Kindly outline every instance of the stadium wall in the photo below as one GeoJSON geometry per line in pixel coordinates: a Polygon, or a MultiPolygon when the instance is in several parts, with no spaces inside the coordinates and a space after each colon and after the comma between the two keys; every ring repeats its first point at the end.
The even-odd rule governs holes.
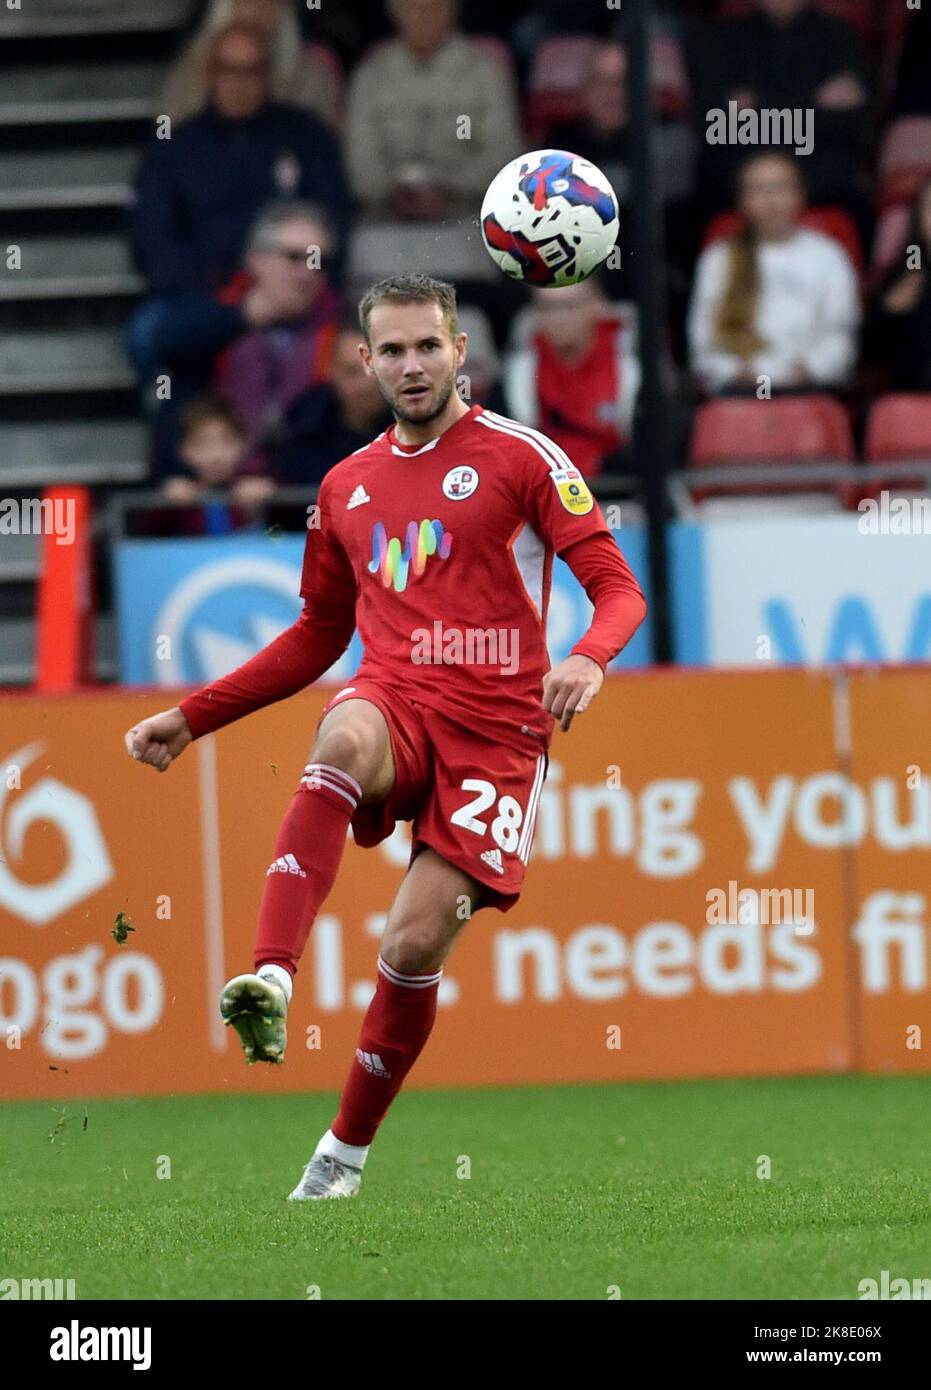
{"type": "MultiPolygon", "coordinates": [[[[421,1087],[819,1072],[928,1070],[931,783],[930,667],[849,671],[652,671],[612,677],[589,712],[554,740],[525,894],[510,913],[480,912],[463,932],[443,981],[438,1025],[411,1081],[421,1087]]],[[[286,1066],[249,1070],[218,1018],[216,1000],[225,977],[250,967],[254,924],[278,826],[308,757],[314,726],[328,692],[315,689],[196,743],[166,776],[138,767],[125,754],[122,732],[158,705],[151,692],[5,697],[0,790],[0,1096],[29,1097],[339,1088],[372,990],[380,930],[408,859],[407,827],[373,851],[349,844],[337,886],[317,923],[297,982],[286,1066]]]]}

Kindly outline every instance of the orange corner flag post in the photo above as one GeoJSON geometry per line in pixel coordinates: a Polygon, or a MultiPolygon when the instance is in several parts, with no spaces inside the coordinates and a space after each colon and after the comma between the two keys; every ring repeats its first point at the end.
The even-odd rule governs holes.
{"type": "Polygon", "coordinates": [[[92,675],[92,592],[91,501],[88,489],[82,486],[45,488],[41,501],[41,566],[37,600],[36,688],[46,691],[67,691],[75,688],[92,675]]]}

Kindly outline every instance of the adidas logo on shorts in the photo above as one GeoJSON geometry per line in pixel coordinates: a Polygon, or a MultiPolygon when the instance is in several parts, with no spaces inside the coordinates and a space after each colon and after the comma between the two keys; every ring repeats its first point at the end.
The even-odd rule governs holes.
{"type": "Polygon", "coordinates": [[[496,848],[481,854],[480,859],[498,874],[504,874],[504,869],[500,850],[496,848]]]}
{"type": "Polygon", "coordinates": [[[357,1048],[356,1055],[357,1061],[368,1071],[374,1075],[386,1078],[390,1078],[390,1073],[385,1067],[379,1055],[366,1052],[357,1048]]]}
{"type": "Polygon", "coordinates": [[[294,855],[289,853],[276,859],[269,868],[266,876],[277,872],[294,874],[303,877],[307,877],[306,873],[299,865],[294,855]]]}

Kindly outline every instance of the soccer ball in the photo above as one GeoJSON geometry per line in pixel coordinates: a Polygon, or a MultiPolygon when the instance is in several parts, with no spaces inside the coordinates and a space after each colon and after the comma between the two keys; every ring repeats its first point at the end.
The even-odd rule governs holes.
{"type": "Polygon", "coordinates": [[[522,155],[506,165],[490,183],[481,208],[481,226],[484,243],[491,257],[505,274],[533,286],[551,287],[575,284],[587,278],[607,259],[616,242],[619,226],[618,201],[609,181],[595,165],[575,154],[557,150],[539,150],[522,155]]]}

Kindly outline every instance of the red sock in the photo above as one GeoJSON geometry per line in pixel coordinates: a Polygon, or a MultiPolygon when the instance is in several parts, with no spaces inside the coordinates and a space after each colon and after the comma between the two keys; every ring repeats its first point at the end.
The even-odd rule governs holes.
{"type": "Polygon", "coordinates": [[[268,871],[260,909],[255,951],[256,972],[265,964],[277,963],[294,975],[314,920],[333,885],[345,846],[349,822],[363,793],[360,784],[346,772],[323,763],[309,764],[297,792],[283,821],[275,845],[275,858],[268,871]]]}
{"type": "Polygon", "coordinates": [[[428,1039],[435,1020],[438,986],[443,971],[417,976],[401,975],[379,957],[376,991],[363,1021],[356,1057],[341,1096],[339,1114],[330,1129],[343,1144],[368,1145],[428,1039]]]}

